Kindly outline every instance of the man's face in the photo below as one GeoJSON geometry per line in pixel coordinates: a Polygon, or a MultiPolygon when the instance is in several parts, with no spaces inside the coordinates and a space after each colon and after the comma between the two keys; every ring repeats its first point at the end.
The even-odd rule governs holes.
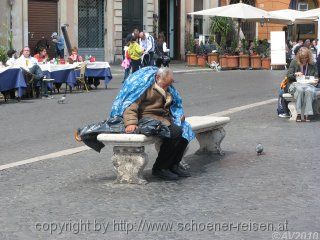
{"type": "Polygon", "coordinates": [[[172,85],[173,81],[174,83],[173,74],[171,73],[169,73],[163,80],[166,86],[168,86],[172,85]]]}
{"type": "Polygon", "coordinates": [[[144,40],[145,39],[145,35],[144,32],[140,32],[139,37],[144,40]]]}
{"type": "Polygon", "coordinates": [[[30,57],[30,49],[27,47],[23,49],[23,56],[27,58],[30,57]]]}
{"type": "Polygon", "coordinates": [[[140,37],[139,36],[139,30],[134,30],[134,32],[133,33],[136,38],[140,37]]]}

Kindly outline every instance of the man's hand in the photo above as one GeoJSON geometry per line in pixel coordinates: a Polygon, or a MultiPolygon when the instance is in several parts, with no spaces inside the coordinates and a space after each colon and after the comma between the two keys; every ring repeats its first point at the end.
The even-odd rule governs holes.
{"type": "Polygon", "coordinates": [[[297,72],[296,71],[295,76],[302,76],[305,75],[301,72],[297,72]]]}
{"type": "Polygon", "coordinates": [[[182,115],[180,119],[182,123],[183,122],[185,121],[185,115],[182,115]]]}
{"type": "Polygon", "coordinates": [[[139,126],[135,125],[129,125],[125,128],[125,132],[127,133],[131,133],[134,132],[137,128],[139,126]]]}

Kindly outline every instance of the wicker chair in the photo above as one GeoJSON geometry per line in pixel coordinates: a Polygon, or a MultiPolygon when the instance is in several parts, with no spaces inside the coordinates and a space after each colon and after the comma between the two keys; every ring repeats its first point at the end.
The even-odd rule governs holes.
{"type": "Polygon", "coordinates": [[[87,92],[89,92],[86,81],[85,74],[86,64],[84,63],[82,63],[79,68],[80,70],[80,77],[75,78],[77,79],[77,84],[80,88],[83,85],[87,92]]]}

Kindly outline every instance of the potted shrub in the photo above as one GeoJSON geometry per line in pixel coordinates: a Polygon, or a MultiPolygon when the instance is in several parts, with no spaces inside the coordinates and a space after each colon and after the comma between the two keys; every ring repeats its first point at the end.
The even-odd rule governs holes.
{"type": "Polygon", "coordinates": [[[219,34],[221,37],[220,45],[219,50],[219,61],[221,68],[227,68],[227,62],[225,54],[226,46],[226,42],[227,36],[232,30],[232,26],[233,24],[230,18],[224,17],[220,17],[216,16],[218,17],[211,17],[210,20],[211,20],[210,27],[210,32],[212,35],[219,34]]]}
{"type": "Polygon", "coordinates": [[[248,41],[246,39],[242,39],[239,48],[240,51],[239,56],[239,68],[244,69],[250,68],[249,67],[250,59],[248,49],[248,41]]]}
{"type": "Polygon", "coordinates": [[[239,56],[237,54],[237,47],[238,49],[237,39],[233,39],[233,40],[229,49],[229,55],[227,55],[227,64],[228,68],[233,69],[238,68],[239,66],[239,56]]]}
{"type": "Polygon", "coordinates": [[[206,66],[207,54],[204,44],[201,42],[197,50],[197,62],[198,66],[203,67],[205,67],[206,66]]]}
{"type": "Polygon", "coordinates": [[[192,35],[189,33],[188,35],[187,33],[186,44],[185,42],[186,50],[186,57],[187,65],[190,66],[196,66],[197,64],[197,55],[195,53],[195,41],[192,35]]]}
{"type": "Polygon", "coordinates": [[[260,52],[259,41],[256,37],[253,42],[253,52],[250,57],[251,64],[251,68],[254,69],[260,69],[261,67],[261,59],[260,52]]]}
{"type": "Polygon", "coordinates": [[[261,61],[262,69],[268,69],[269,71],[271,63],[270,55],[270,51],[269,44],[267,40],[268,39],[264,39],[262,42],[262,46],[261,61]]]}
{"type": "Polygon", "coordinates": [[[208,63],[210,64],[214,62],[219,63],[219,54],[218,50],[219,46],[218,43],[216,43],[214,35],[211,35],[209,39],[210,39],[210,45],[209,50],[211,50],[206,52],[208,52],[207,57],[208,55],[208,63]]]}
{"type": "Polygon", "coordinates": [[[6,47],[0,46],[0,65],[1,65],[5,66],[6,62],[8,59],[7,52],[5,48],[6,47]]]}

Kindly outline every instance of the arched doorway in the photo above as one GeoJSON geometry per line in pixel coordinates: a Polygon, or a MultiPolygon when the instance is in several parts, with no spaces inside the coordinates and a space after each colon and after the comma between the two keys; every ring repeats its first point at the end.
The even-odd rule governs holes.
{"type": "MultiPolygon", "coordinates": [[[[256,23],[254,22],[245,22],[241,23],[241,29],[244,35],[247,40],[253,40],[255,38],[256,34],[256,23]]],[[[249,4],[247,5],[255,6],[255,0],[242,0],[242,3],[249,4]]],[[[231,4],[235,4],[241,2],[238,0],[231,0],[230,3],[231,4]]]]}

